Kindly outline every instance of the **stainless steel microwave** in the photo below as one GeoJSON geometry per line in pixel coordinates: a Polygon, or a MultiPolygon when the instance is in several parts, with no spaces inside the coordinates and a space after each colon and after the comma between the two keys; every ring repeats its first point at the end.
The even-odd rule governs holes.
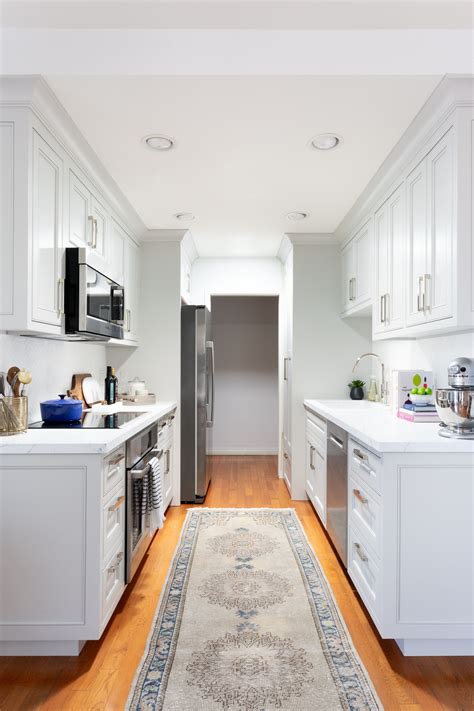
{"type": "Polygon", "coordinates": [[[88,263],[88,250],[84,248],[74,248],[66,248],[65,309],[65,328],[66,334],[75,334],[91,340],[107,340],[111,338],[123,339],[124,297],[124,288],[88,263]]]}

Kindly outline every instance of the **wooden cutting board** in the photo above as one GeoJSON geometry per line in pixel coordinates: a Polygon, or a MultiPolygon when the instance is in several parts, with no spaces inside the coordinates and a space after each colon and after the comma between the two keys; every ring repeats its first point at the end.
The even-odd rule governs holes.
{"type": "Polygon", "coordinates": [[[77,374],[73,374],[72,379],[71,389],[66,392],[68,396],[82,401],[87,408],[87,404],[84,398],[82,387],[82,381],[86,378],[92,377],[90,373],[81,373],[77,374]]]}

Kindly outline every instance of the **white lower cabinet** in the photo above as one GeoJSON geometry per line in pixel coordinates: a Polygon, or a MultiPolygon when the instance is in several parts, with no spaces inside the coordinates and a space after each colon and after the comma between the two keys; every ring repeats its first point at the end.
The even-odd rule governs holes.
{"type": "Polygon", "coordinates": [[[395,639],[405,655],[474,654],[474,611],[472,603],[474,596],[472,516],[472,484],[473,468],[472,455],[465,453],[385,453],[381,456],[350,438],[348,461],[348,572],[382,637],[395,639]]]}
{"type": "Polygon", "coordinates": [[[324,526],[326,525],[326,496],[327,474],[327,462],[326,423],[320,418],[307,412],[306,419],[306,455],[305,459],[306,475],[306,492],[324,526]]]}
{"type": "Polygon", "coordinates": [[[174,413],[158,423],[158,444],[160,464],[162,480],[162,488],[164,508],[165,510],[171,503],[173,496],[174,470],[174,425],[175,416],[174,413]]]}

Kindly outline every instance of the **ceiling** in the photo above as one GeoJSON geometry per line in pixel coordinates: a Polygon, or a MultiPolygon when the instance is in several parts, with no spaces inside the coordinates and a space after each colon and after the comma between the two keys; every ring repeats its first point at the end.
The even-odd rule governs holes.
{"type": "Polygon", "coordinates": [[[201,256],[275,256],[284,232],[333,232],[440,80],[440,77],[321,76],[311,77],[63,77],[46,77],[56,95],[149,229],[190,228],[201,256]],[[311,136],[330,130],[344,137],[341,146],[330,152],[319,152],[307,146],[311,136]],[[176,148],[165,153],[153,151],[143,145],[141,137],[153,133],[163,133],[176,139],[176,148]],[[288,222],[286,213],[299,210],[310,215],[302,222],[288,222]],[[197,218],[189,224],[176,221],[174,213],[191,211],[197,218]]]}

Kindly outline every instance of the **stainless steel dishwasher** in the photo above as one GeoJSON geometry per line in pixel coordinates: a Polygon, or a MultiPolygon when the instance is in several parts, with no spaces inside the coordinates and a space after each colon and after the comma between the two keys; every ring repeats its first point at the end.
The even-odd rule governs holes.
{"type": "Polygon", "coordinates": [[[334,424],[328,422],[327,439],[327,512],[326,521],[327,531],[345,567],[347,567],[347,489],[348,483],[347,466],[347,432],[334,424]]]}

